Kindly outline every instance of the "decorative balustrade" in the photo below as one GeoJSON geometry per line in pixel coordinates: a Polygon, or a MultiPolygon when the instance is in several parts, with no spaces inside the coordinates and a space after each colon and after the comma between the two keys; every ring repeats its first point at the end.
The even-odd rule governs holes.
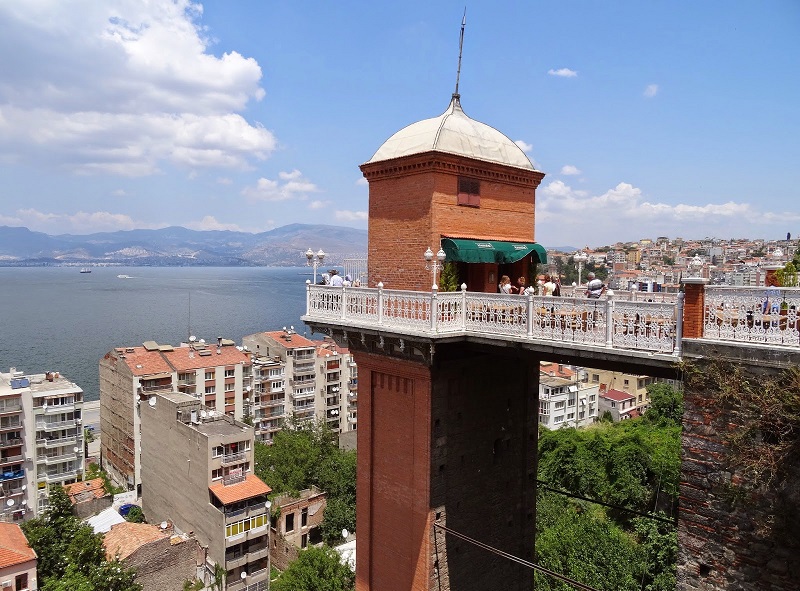
{"type": "Polygon", "coordinates": [[[487,334],[524,339],[588,344],[604,347],[679,355],[683,294],[677,294],[675,303],[644,301],[618,301],[613,297],[598,299],[564,297],[526,296],[469,292],[419,292],[366,288],[340,288],[325,286],[307,285],[307,317],[313,320],[341,322],[364,328],[379,328],[423,336],[459,334],[487,334]]]}
{"type": "Polygon", "coordinates": [[[728,341],[796,346],[800,345],[800,322],[798,322],[798,308],[800,308],[800,288],[705,286],[703,328],[704,338],[728,341]]]}

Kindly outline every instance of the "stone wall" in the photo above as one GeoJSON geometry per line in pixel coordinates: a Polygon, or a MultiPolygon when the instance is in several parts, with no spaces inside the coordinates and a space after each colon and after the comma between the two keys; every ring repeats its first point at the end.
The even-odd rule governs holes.
{"type": "Polygon", "coordinates": [[[157,540],[144,545],[124,560],[125,566],[136,568],[136,582],[142,585],[142,591],[182,591],[185,580],[193,580],[197,573],[198,557],[203,553],[196,539],[173,536],[157,540]]]}
{"type": "Polygon", "coordinates": [[[771,366],[763,360],[752,359],[747,363],[721,361],[718,354],[715,361],[698,360],[686,371],[679,524],[678,591],[763,590],[787,591],[800,589],[800,480],[800,446],[798,442],[798,402],[800,398],[800,379],[778,382],[787,370],[771,366]]]}

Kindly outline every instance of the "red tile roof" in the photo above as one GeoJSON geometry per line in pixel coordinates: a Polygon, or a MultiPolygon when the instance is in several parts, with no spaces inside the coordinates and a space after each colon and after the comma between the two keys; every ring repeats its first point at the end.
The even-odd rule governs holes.
{"type": "Polygon", "coordinates": [[[124,359],[134,376],[143,376],[164,373],[171,373],[172,369],[157,350],[149,351],[142,347],[133,347],[131,353],[127,349],[119,355],[124,355],[124,359]]]}
{"type": "Polygon", "coordinates": [[[288,349],[297,348],[307,348],[316,346],[314,342],[301,335],[295,333],[291,335],[291,340],[287,340],[283,338],[287,334],[282,330],[280,331],[270,331],[262,333],[270,337],[282,346],[288,349]]]}
{"type": "Polygon", "coordinates": [[[616,401],[634,400],[636,396],[614,389],[610,389],[600,394],[601,397],[616,401]]]}
{"type": "Polygon", "coordinates": [[[0,522],[0,569],[9,567],[37,559],[35,552],[30,547],[24,534],[18,524],[0,522]]]}
{"type": "Polygon", "coordinates": [[[172,351],[161,352],[166,360],[178,371],[183,371],[214,367],[242,364],[249,365],[251,360],[248,355],[233,346],[225,346],[219,347],[219,355],[215,344],[206,345],[206,350],[212,355],[200,355],[200,352],[189,347],[177,347],[172,351]],[[193,356],[189,355],[193,352],[193,356]]]}
{"type": "Polygon", "coordinates": [[[73,504],[93,498],[101,498],[107,494],[104,488],[104,481],[99,477],[92,480],[63,485],[66,492],[73,504]]]}
{"type": "Polygon", "coordinates": [[[168,533],[161,530],[158,526],[144,523],[123,522],[113,525],[110,531],[105,534],[103,542],[108,560],[113,560],[117,555],[122,561],[141,547],[156,540],[168,537],[168,533]]]}
{"type": "Polygon", "coordinates": [[[245,480],[236,484],[225,486],[222,482],[218,482],[211,485],[209,489],[217,498],[221,503],[225,505],[248,499],[257,496],[270,493],[272,489],[268,486],[256,476],[252,474],[248,474],[245,480]]]}
{"type": "Polygon", "coordinates": [[[540,364],[540,372],[550,375],[567,379],[574,377],[574,372],[568,368],[558,364],[554,363],[548,363],[544,364],[540,364]]]}

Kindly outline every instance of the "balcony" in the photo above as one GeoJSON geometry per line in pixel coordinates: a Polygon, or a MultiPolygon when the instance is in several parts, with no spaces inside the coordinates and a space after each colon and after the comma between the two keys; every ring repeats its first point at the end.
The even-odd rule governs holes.
{"type": "Polygon", "coordinates": [[[0,431],[16,430],[21,428],[21,422],[18,417],[11,416],[13,417],[9,417],[9,420],[5,420],[0,421],[0,431]],[[11,419],[17,419],[15,420],[10,420],[11,419]]]}
{"type": "Polygon", "coordinates": [[[75,403],[70,403],[68,404],[44,404],[39,407],[35,407],[34,410],[38,415],[42,410],[46,415],[67,412],[71,412],[75,410],[75,403]]]}
{"type": "Polygon", "coordinates": [[[17,399],[13,401],[6,401],[4,404],[0,402],[0,415],[4,414],[8,414],[22,411],[22,406],[20,401],[17,399]]]}
{"type": "Polygon", "coordinates": [[[55,439],[40,438],[36,440],[37,445],[43,445],[47,448],[51,448],[68,445],[77,445],[79,441],[77,435],[67,437],[55,439]]]}
{"type": "Polygon", "coordinates": [[[12,463],[18,463],[24,461],[25,457],[22,453],[18,454],[5,456],[0,456],[0,465],[12,463]]]}
{"type": "Polygon", "coordinates": [[[42,463],[48,465],[60,463],[66,461],[74,460],[78,457],[81,450],[77,452],[69,453],[65,454],[61,454],[57,456],[53,456],[41,455],[37,456],[37,464],[42,463]]]}
{"type": "Polygon", "coordinates": [[[81,422],[80,418],[63,421],[37,421],[35,425],[36,429],[48,431],[53,430],[58,430],[66,428],[70,428],[78,426],[81,422]]]}
{"type": "Polygon", "coordinates": [[[223,482],[224,486],[234,485],[246,481],[246,474],[242,473],[242,474],[229,475],[223,476],[223,482]]]}
{"type": "Polygon", "coordinates": [[[61,482],[67,479],[78,478],[83,472],[79,469],[73,469],[62,472],[52,472],[37,474],[37,481],[40,482],[54,483],[61,482]]]}
{"type": "Polygon", "coordinates": [[[20,438],[2,438],[0,441],[0,448],[13,447],[11,446],[21,445],[24,441],[20,438]]]}
{"type": "Polygon", "coordinates": [[[238,452],[236,453],[226,454],[222,457],[221,462],[221,466],[229,466],[235,464],[239,464],[247,460],[247,452],[238,452]]]}
{"type": "Polygon", "coordinates": [[[6,498],[19,495],[25,494],[25,489],[21,486],[5,485],[0,488],[0,498],[6,498]]]}
{"type": "Polygon", "coordinates": [[[3,470],[0,474],[0,481],[4,482],[19,479],[25,477],[25,469],[20,469],[18,470],[3,470]]]}

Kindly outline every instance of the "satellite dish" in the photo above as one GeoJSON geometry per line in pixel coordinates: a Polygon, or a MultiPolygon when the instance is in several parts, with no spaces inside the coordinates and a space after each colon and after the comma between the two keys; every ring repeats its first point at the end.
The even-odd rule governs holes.
{"type": "Polygon", "coordinates": [[[148,403],[150,407],[155,407],[156,405],[156,397],[151,397],[150,399],[149,397],[148,403]]]}
{"type": "Polygon", "coordinates": [[[206,418],[207,414],[208,413],[204,410],[201,410],[200,416],[202,417],[200,418],[206,418]]]}
{"type": "Polygon", "coordinates": [[[166,521],[162,521],[160,525],[161,530],[162,529],[166,529],[168,526],[168,522],[166,521]]]}
{"type": "Polygon", "coordinates": [[[25,499],[24,498],[21,502],[21,503],[23,506],[27,505],[27,500],[25,499]]]}
{"type": "Polygon", "coordinates": [[[349,532],[346,528],[342,530],[342,538],[347,539],[349,535],[349,532]]]}
{"type": "Polygon", "coordinates": [[[242,571],[240,577],[243,581],[247,576],[247,572],[246,571],[242,571]]]}
{"type": "Polygon", "coordinates": [[[193,335],[189,337],[189,341],[193,343],[194,342],[197,340],[196,336],[193,335]]]}
{"type": "Polygon", "coordinates": [[[15,500],[12,498],[11,498],[6,501],[6,505],[10,507],[14,505],[15,504],[15,500]]]}
{"type": "Polygon", "coordinates": [[[205,343],[205,339],[202,339],[202,337],[199,341],[199,343],[203,344],[205,343]]]}
{"type": "Polygon", "coordinates": [[[24,490],[22,491],[26,490],[27,486],[28,485],[22,485],[21,490],[24,490]]]}

